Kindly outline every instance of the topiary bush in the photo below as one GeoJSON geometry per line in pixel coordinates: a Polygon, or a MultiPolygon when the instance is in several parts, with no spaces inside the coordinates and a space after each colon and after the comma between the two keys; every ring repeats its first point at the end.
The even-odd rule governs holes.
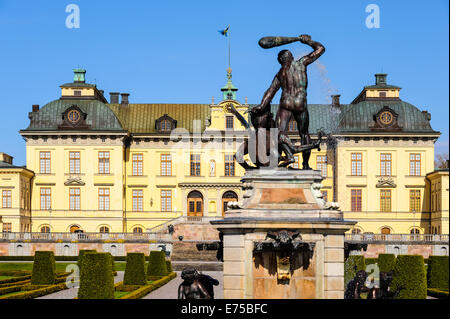
{"type": "Polygon", "coordinates": [[[114,279],[112,269],[111,254],[107,253],[88,253],[83,256],[83,258],[80,270],[80,287],[78,291],[78,299],[114,299],[114,279]]]}
{"type": "Polygon", "coordinates": [[[147,276],[148,276],[150,280],[155,280],[167,275],[168,274],[167,269],[167,267],[165,257],[165,253],[162,251],[150,251],[150,255],[147,272],[147,276]]]}
{"type": "Polygon", "coordinates": [[[83,256],[84,258],[85,254],[90,253],[95,253],[98,251],[94,250],[79,250],[79,256],[78,254],[77,264],[80,270],[81,270],[81,265],[83,260],[83,256]]]}
{"type": "Polygon", "coordinates": [[[169,274],[173,272],[173,268],[171,262],[171,260],[166,260],[167,273],[169,274]]]}
{"type": "Polygon", "coordinates": [[[56,270],[54,254],[52,251],[36,251],[35,253],[32,271],[31,284],[34,285],[51,285],[55,283],[56,277],[56,270]]]}
{"type": "Polygon", "coordinates": [[[419,255],[399,255],[394,266],[393,279],[391,285],[391,290],[398,293],[395,299],[426,299],[427,295],[427,287],[425,267],[423,256],[419,255]]]}
{"type": "Polygon", "coordinates": [[[428,288],[435,288],[447,290],[449,289],[449,256],[430,256],[428,260],[427,275],[427,282],[428,288]]]}
{"type": "Polygon", "coordinates": [[[144,253],[128,253],[127,255],[125,272],[123,281],[124,285],[145,285],[147,282],[147,276],[145,266],[145,257],[144,253]]]}
{"type": "Polygon", "coordinates": [[[388,272],[394,269],[396,258],[395,254],[379,254],[378,259],[378,263],[379,271],[382,272],[388,272]]]}
{"type": "Polygon", "coordinates": [[[345,286],[343,287],[347,287],[348,283],[355,277],[357,271],[366,269],[365,260],[364,256],[360,255],[350,255],[346,260],[344,266],[344,282],[345,286]]]}

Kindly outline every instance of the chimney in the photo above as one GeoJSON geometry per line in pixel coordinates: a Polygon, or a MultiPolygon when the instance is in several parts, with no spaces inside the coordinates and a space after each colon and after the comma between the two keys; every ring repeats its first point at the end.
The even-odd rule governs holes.
{"type": "Polygon", "coordinates": [[[381,73],[377,74],[375,74],[376,81],[376,85],[386,85],[387,83],[387,74],[381,73]]]}
{"type": "Polygon", "coordinates": [[[332,101],[332,106],[335,107],[340,107],[340,95],[331,95],[332,101]]]}
{"type": "Polygon", "coordinates": [[[32,105],[32,112],[38,112],[39,110],[39,105],[35,104],[36,105],[32,105]]]}
{"type": "Polygon", "coordinates": [[[130,94],[128,93],[121,93],[121,104],[124,105],[128,105],[129,103],[128,98],[130,94]]]}
{"type": "Polygon", "coordinates": [[[121,93],[117,92],[110,92],[110,103],[113,104],[118,104],[119,102],[119,94],[121,93]]]}

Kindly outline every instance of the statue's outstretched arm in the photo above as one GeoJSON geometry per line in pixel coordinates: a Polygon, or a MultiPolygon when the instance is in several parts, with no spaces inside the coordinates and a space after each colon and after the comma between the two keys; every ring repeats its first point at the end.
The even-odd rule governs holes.
{"type": "Polygon", "coordinates": [[[259,112],[265,110],[270,104],[273,98],[281,86],[281,83],[278,78],[278,73],[274,78],[270,86],[266,91],[263,96],[261,104],[257,107],[255,107],[251,110],[254,111],[259,112]]]}
{"type": "Polygon", "coordinates": [[[316,41],[311,40],[311,37],[308,35],[301,35],[300,38],[300,42],[301,42],[310,46],[314,49],[314,51],[304,56],[297,61],[300,62],[304,64],[304,65],[308,65],[312,63],[320,57],[325,51],[325,47],[320,43],[316,41]]]}

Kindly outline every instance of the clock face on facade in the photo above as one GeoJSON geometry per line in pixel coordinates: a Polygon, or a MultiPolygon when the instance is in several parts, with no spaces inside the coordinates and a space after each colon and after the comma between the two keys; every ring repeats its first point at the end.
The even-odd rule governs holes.
{"type": "Polygon", "coordinates": [[[71,110],[67,115],[68,122],[69,121],[71,124],[75,124],[79,122],[81,118],[81,115],[79,111],[75,110],[71,110]]]}
{"type": "Polygon", "coordinates": [[[388,111],[384,111],[379,115],[379,119],[382,124],[384,125],[388,125],[392,123],[393,119],[393,115],[392,113],[388,111]]]}

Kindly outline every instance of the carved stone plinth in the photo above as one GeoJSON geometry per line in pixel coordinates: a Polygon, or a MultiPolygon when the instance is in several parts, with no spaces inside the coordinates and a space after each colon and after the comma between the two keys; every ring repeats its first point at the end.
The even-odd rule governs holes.
{"type": "Polygon", "coordinates": [[[223,234],[224,298],[247,298],[254,299],[277,298],[309,299],[320,298],[344,298],[344,233],[357,222],[344,220],[338,204],[325,202],[320,192],[322,178],[319,171],[308,170],[272,169],[248,171],[242,179],[244,192],[243,199],[239,202],[230,203],[223,219],[210,222],[223,234]]]}

